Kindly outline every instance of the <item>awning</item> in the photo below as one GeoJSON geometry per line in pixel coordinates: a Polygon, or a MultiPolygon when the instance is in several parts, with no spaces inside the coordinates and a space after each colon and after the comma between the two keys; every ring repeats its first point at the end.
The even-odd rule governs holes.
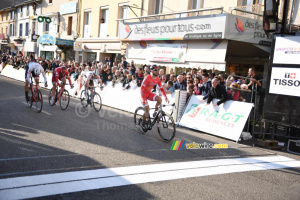
{"type": "Polygon", "coordinates": [[[55,44],[58,45],[64,46],[73,47],[74,41],[73,40],[69,40],[56,38],[55,44]]]}

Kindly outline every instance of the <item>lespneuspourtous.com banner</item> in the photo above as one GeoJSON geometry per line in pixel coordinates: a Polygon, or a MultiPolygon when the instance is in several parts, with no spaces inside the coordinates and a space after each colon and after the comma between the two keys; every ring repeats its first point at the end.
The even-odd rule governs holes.
{"type": "Polygon", "coordinates": [[[251,110],[254,105],[251,103],[247,103],[229,100],[222,104],[218,106],[214,106],[212,105],[218,101],[218,99],[214,99],[208,106],[206,100],[202,102],[199,101],[204,97],[199,95],[197,96],[193,95],[190,100],[181,119],[180,124],[182,126],[208,133],[218,136],[226,138],[231,140],[238,141],[239,138],[246,123],[251,110]]]}

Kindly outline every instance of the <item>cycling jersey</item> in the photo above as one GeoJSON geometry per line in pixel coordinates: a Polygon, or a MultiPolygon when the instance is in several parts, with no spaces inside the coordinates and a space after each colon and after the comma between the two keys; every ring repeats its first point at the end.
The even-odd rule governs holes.
{"type": "Polygon", "coordinates": [[[41,68],[43,77],[44,77],[44,81],[45,83],[47,82],[47,78],[43,68],[41,65],[35,62],[30,62],[27,69],[26,70],[25,77],[29,84],[31,84],[30,76],[32,75],[35,79],[39,78],[39,76],[37,76],[34,72],[35,69],[37,68],[41,68]]]}
{"type": "Polygon", "coordinates": [[[66,77],[68,80],[70,85],[72,84],[69,74],[69,73],[66,69],[65,71],[61,68],[63,67],[59,67],[54,70],[52,78],[52,82],[53,84],[58,82],[58,80],[62,80],[62,78],[66,77]]]}
{"type": "Polygon", "coordinates": [[[151,92],[151,91],[155,85],[158,85],[160,89],[161,92],[165,98],[167,98],[166,93],[163,87],[159,78],[157,77],[153,78],[151,75],[147,75],[144,79],[141,86],[141,97],[142,103],[144,106],[148,106],[147,98],[148,100],[154,101],[156,96],[157,95],[151,92]]]}
{"type": "Polygon", "coordinates": [[[95,74],[93,71],[87,71],[86,73],[85,71],[84,77],[85,81],[84,79],[85,83],[86,81],[90,81],[89,84],[92,85],[93,85],[93,80],[96,79],[100,82],[100,76],[96,75],[95,74]]]}

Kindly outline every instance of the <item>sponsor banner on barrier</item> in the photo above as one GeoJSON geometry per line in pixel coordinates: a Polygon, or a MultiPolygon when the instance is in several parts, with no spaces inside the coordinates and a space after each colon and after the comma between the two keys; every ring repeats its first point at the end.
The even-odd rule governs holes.
{"type": "Polygon", "coordinates": [[[272,67],[270,86],[269,92],[274,94],[278,94],[294,96],[300,97],[300,68],[292,68],[272,67]]]}
{"type": "Polygon", "coordinates": [[[238,141],[238,140],[245,125],[251,110],[254,104],[229,100],[219,106],[212,106],[219,100],[215,99],[208,106],[206,101],[199,103],[203,96],[197,96],[193,95],[190,100],[180,121],[180,125],[193,129],[209,133],[218,136],[226,138],[231,140],[238,141]]]}

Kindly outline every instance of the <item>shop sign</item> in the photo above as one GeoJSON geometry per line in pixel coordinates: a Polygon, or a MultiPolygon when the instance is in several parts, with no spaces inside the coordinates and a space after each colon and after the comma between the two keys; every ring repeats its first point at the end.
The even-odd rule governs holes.
{"type": "Polygon", "coordinates": [[[300,97],[300,68],[294,68],[276,67],[272,67],[272,69],[270,85],[269,93],[285,95],[300,97]]]}
{"type": "Polygon", "coordinates": [[[38,40],[38,44],[42,44],[53,45],[55,44],[55,38],[52,36],[48,34],[43,34],[45,35],[40,36],[38,40]]]}
{"type": "Polygon", "coordinates": [[[73,40],[69,40],[56,38],[55,43],[57,45],[74,46],[73,45],[74,41],[73,40]]]}
{"type": "Polygon", "coordinates": [[[264,32],[263,27],[263,21],[261,20],[243,17],[235,15],[228,14],[228,23],[227,28],[225,34],[225,38],[227,39],[245,42],[264,45],[271,46],[272,38],[273,37],[269,36],[264,32]]]}
{"type": "Polygon", "coordinates": [[[186,59],[187,44],[147,44],[148,54],[147,53],[148,57],[147,59],[150,61],[165,62],[184,63],[186,59]]]}
{"type": "Polygon", "coordinates": [[[180,125],[193,129],[198,130],[229,139],[237,142],[242,132],[251,110],[254,104],[229,100],[222,104],[218,106],[212,106],[219,100],[215,99],[208,105],[205,101],[201,103],[199,102],[204,96],[196,95],[198,96],[193,95],[190,100],[180,121],[180,125]]]}
{"type": "Polygon", "coordinates": [[[300,63],[300,36],[294,36],[290,37],[276,37],[276,41],[274,50],[273,63],[276,64],[294,64],[299,65],[300,63]]]}
{"type": "Polygon", "coordinates": [[[68,3],[60,5],[60,14],[62,15],[71,13],[75,13],[77,8],[77,2],[70,2],[72,3],[68,3]]]}
{"type": "Polygon", "coordinates": [[[82,43],[76,42],[74,42],[73,50],[76,51],[82,51],[82,43]]]}
{"type": "Polygon", "coordinates": [[[226,15],[224,14],[213,16],[214,17],[209,16],[205,17],[205,16],[198,17],[180,18],[164,20],[156,21],[152,21],[140,23],[141,22],[129,23],[124,24],[119,22],[120,34],[120,39],[135,40],[180,40],[187,39],[185,40],[200,39],[220,39],[224,38],[224,33],[226,22],[226,15]]]}

